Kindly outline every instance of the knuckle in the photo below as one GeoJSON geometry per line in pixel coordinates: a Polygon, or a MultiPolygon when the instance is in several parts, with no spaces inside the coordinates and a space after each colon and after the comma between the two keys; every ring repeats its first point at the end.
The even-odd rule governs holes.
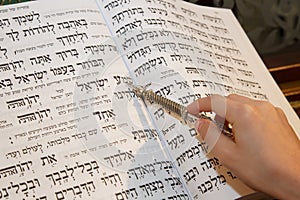
{"type": "Polygon", "coordinates": [[[273,112],[277,110],[275,106],[274,108],[274,105],[267,101],[259,101],[259,103],[257,104],[258,108],[262,111],[261,112],[267,113],[268,112],[273,112]]]}
{"type": "Polygon", "coordinates": [[[284,113],[283,109],[279,108],[280,107],[275,107],[276,111],[281,114],[285,114],[284,113]]]}
{"type": "Polygon", "coordinates": [[[276,111],[278,114],[280,118],[281,119],[285,119],[287,122],[287,118],[285,114],[284,110],[278,107],[275,107],[276,111]]]}
{"type": "Polygon", "coordinates": [[[235,99],[239,96],[236,94],[230,94],[226,97],[229,99],[235,99]]]}
{"type": "Polygon", "coordinates": [[[252,119],[256,117],[258,115],[258,111],[257,110],[254,106],[247,104],[240,104],[237,109],[238,109],[241,114],[241,117],[248,119],[252,119]]]}

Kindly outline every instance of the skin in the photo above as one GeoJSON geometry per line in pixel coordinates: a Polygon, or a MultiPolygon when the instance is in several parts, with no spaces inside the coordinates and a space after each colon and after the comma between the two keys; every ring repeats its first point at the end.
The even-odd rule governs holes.
{"type": "Polygon", "coordinates": [[[284,113],[280,108],[274,107],[270,102],[254,100],[236,94],[225,97],[218,95],[213,95],[209,97],[198,99],[187,107],[189,113],[196,115],[200,112],[215,112],[219,117],[223,118],[232,125],[232,131],[234,135],[234,140],[220,133],[220,130],[210,121],[206,119],[198,119],[195,125],[198,135],[196,136],[199,141],[205,141],[210,149],[210,153],[218,157],[223,165],[233,172],[236,176],[246,184],[254,189],[268,194],[279,199],[296,200],[300,200],[300,143],[296,134],[290,125],[284,113]]]}

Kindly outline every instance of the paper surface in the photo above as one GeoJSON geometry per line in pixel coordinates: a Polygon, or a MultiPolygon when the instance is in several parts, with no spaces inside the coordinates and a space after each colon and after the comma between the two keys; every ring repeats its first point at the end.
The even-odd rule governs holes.
{"type": "Polygon", "coordinates": [[[10,199],[113,199],[219,199],[232,199],[252,192],[229,171],[223,167],[216,157],[206,157],[205,144],[198,143],[194,137],[196,131],[184,126],[165,113],[158,107],[147,109],[128,86],[127,82],[131,81],[143,85],[151,82],[151,88],[158,94],[172,99],[181,104],[186,105],[196,99],[215,93],[224,95],[235,93],[266,100],[283,107],[297,131],[299,124],[295,115],[255,53],[230,11],[197,7],[180,1],[112,1],[76,0],[74,1],[39,1],[8,6],[0,8],[0,84],[1,114],[0,119],[1,149],[0,160],[1,198],[10,199]]]}

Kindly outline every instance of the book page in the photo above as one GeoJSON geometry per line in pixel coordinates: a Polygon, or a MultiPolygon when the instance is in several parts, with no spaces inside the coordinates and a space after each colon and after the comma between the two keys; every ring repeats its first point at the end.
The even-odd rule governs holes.
{"type": "MultiPolygon", "coordinates": [[[[151,89],[157,94],[173,100],[183,105],[187,105],[198,98],[208,96],[215,93],[223,95],[234,93],[257,99],[269,101],[284,108],[291,122],[299,130],[299,120],[280,91],[255,52],[230,10],[207,8],[193,5],[185,2],[173,0],[142,0],[132,1],[97,1],[110,29],[135,84],[144,86],[150,84],[147,89],[151,89]]],[[[163,137],[166,150],[170,152],[175,164],[181,173],[181,177],[191,192],[193,199],[233,199],[254,192],[241,183],[235,175],[224,167],[216,157],[206,157],[207,150],[206,145],[195,140],[196,131],[185,126],[166,113],[161,107],[153,105],[147,105],[152,120],[163,137]]]]}
{"type": "Polygon", "coordinates": [[[186,199],[190,197],[168,155],[162,148],[157,136],[156,130],[142,108],[137,112],[134,94],[127,85],[131,80],[120,56],[94,0],[84,0],[56,1],[39,1],[8,6],[0,8],[0,97],[1,101],[0,130],[1,137],[0,172],[0,199],[24,199],[47,200],[80,199],[156,199],[160,198],[167,199],[181,198],[186,199]]]}

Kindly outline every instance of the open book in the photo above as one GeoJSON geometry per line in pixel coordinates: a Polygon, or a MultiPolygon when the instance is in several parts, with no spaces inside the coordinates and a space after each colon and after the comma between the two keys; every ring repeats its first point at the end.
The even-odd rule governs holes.
{"type": "Polygon", "coordinates": [[[202,199],[206,200],[221,199],[235,199],[254,192],[238,180],[236,176],[222,165],[217,158],[206,156],[206,146],[195,139],[195,130],[181,124],[158,107],[146,107],[126,84],[131,81],[138,85],[152,84],[148,87],[157,93],[181,104],[186,105],[198,98],[217,93],[223,95],[235,93],[258,99],[269,100],[274,104],[283,108],[296,131],[300,130],[299,120],[273,80],[230,10],[202,7],[175,0],[120,0],[108,1],[81,0],[63,1],[53,0],[32,2],[0,7],[0,132],[1,136],[0,173],[0,199],[33,199],[37,200],[88,199],[202,199]]]}

